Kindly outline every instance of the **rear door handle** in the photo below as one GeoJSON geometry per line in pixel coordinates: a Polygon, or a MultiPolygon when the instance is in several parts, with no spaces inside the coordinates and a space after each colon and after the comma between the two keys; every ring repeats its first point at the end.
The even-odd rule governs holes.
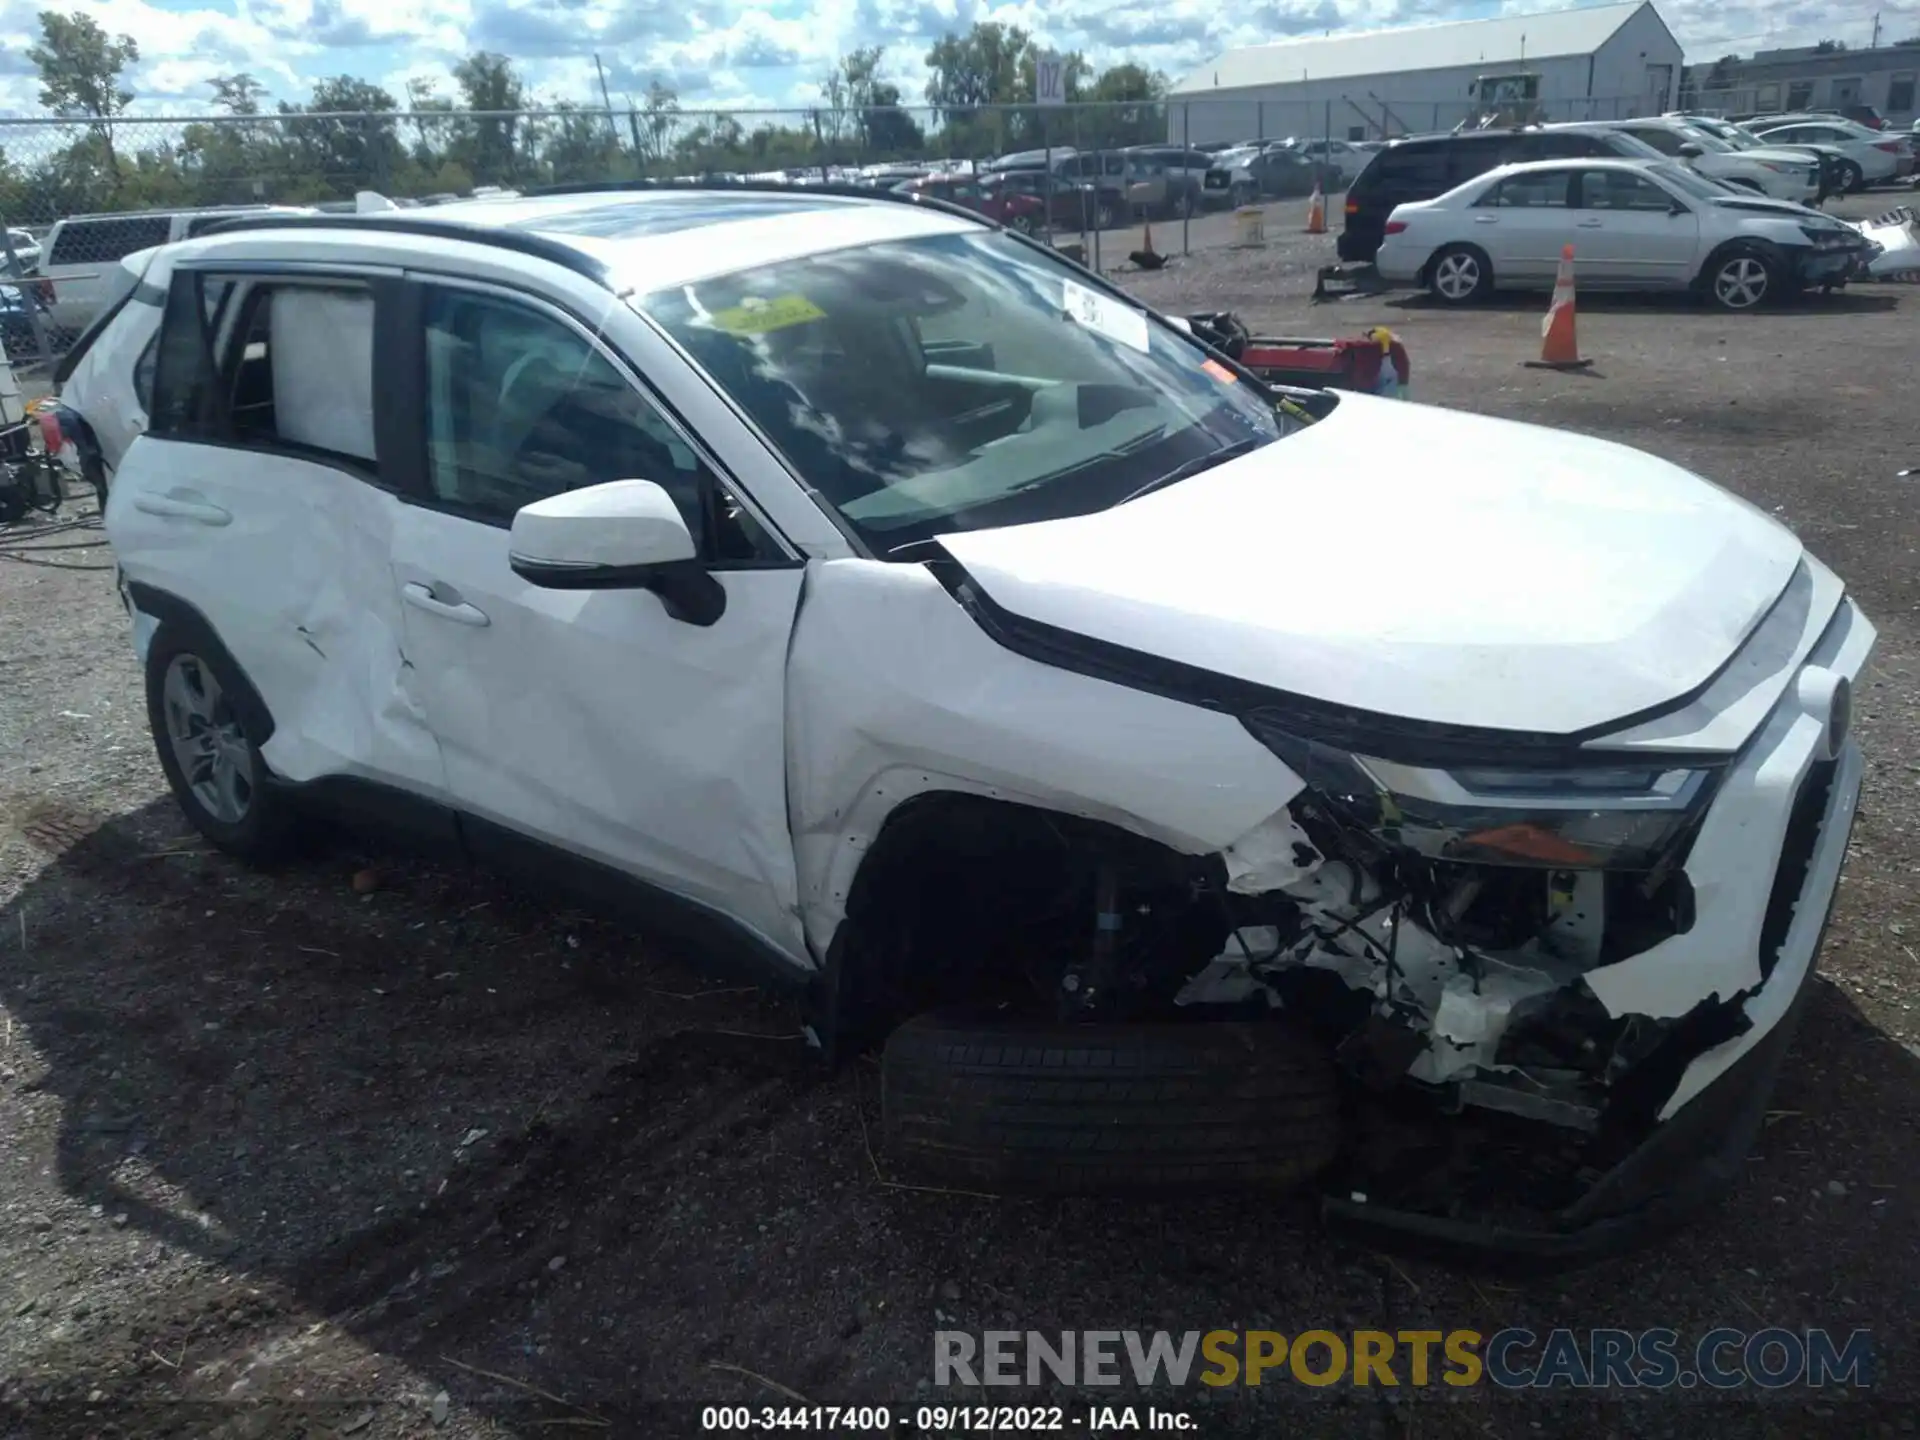
{"type": "Polygon", "coordinates": [[[228,525],[232,518],[230,512],[206,501],[195,492],[178,490],[159,495],[141,494],[136,496],[133,503],[136,511],[160,517],[189,520],[200,524],[217,527],[228,525]]]}
{"type": "Polygon", "coordinates": [[[429,586],[409,581],[403,587],[403,596],[407,603],[429,614],[471,627],[487,627],[490,623],[489,617],[481,610],[460,598],[450,587],[442,587],[446,592],[446,598],[435,594],[429,586]]]}
{"type": "Polygon", "coordinates": [[[1583,219],[1576,222],[1579,228],[1602,228],[1603,222],[1598,219],[1583,219]]]}
{"type": "Polygon", "coordinates": [[[1491,225],[1497,223],[1497,217],[1488,215],[1479,215],[1474,217],[1474,223],[1484,225],[1491,225]]]}

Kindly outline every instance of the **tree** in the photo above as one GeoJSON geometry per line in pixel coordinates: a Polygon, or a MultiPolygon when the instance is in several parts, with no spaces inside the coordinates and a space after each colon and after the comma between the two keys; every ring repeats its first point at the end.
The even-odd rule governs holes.
{"type": "Polygon", "coordinates": [[[468,56],[454,68],[454,77],[469,111],[485,113],[468,118],[454,149],[475,176],[494,182],[512,181],[518,169],[517,118],[513,113],[525,108],[525,88],[509,57],[495,52],[481,51],[468,56]]]}
{"type": "Polygon", "coordinates": [[[924,60],[931,73],[925,92],[928,103],[946,114],[948,120],[970,118],[973,112],[985,106],[1012,103],[1020,79],[1020,61],[1031,45],[1029,34],[1020,27],[991,21],[977,23],[963,36],[948,32],[929,49],[924,60]]]}
{"type": "Polygon", "coordinates": [[[1835,39],[1823,39],[1816,44],[1815,49],[1816,53],[1824,54],[1845,52],[1848,48],[1846,42],[1835,39]]]}
{"type": "Polygon", "coordinates": [[[40,104],[58,117],[95,120],[94,135],[116,186],[120,174],[111,125],[104,122],[124,112],[135,96],[120,84],[125,67],[139,60],[138,43],[125,34],[110,38],[93,17],[80,11],[65,16],[51,10],[39,13],[43,41],[28,51],[28,57],[41,74],[40,104]]]}
{"type": "Polygon", "coordinates": [[[656,79],[649,84],[643,104],[640,122],[636,126],[635,143],[648,161],[662,161],[672,152],[672,136],[677,126],[680,106],[676,91],[656,79]]]}
{"type": "Polygon", "coordinates": [[[237,117],[257,116],[260,112],[260,104],[265,92],[265,86],[249,74],[244,72],[228,76],[216,76],[209,82],[214,92],[214,105],[237,117]]]}
{"type": "Polygon", "coordinates": [[[839,141],[852,129],[865,152],[902,152],[920,148],[925,142],[924,132],[899,105],[901,95],[898,86],[878,78],[885,54],[883,46],[860,48],[843,57],[820,87],[826,107],[816,114],[815,125],[822,141],[839,141]]]}
{"type": "Polygon", "coordinates": [[[281,198],[307,200],[348,197],[358,189],[386,189],[401,154],[392,116],[397,104],[389,92],[369,82],[343,75],[316,82],[307,107],[281,103],[289,153],[296,170],[285,187],[301,192],[281,198]]]}
{"type": "Polygon", "coordinates": [[[1165,99],[1169,85],[1167,77],[1132,62],[1112,67],[1098,76],[1084,94],[1084,98],[1100,105],[1074,124],[1078,144],[1096,147],[1149,143],[1164,139],[1167,134],[1165,99]]]}

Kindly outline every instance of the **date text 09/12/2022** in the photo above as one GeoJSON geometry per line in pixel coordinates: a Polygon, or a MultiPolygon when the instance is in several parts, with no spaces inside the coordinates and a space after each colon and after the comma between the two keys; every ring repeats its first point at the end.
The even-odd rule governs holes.
{"type": "Polygon", "coordinates": [[[746,1433],[791,1430],[850,1436],[885,1433],[896,1426],[921,1434],[1052,1432],[1118,1432],[1197,1433],[1198,1421],[1184,1410],[1148,1404],[1113,1403],[1076,1405],[1003,1405],[925,1404],[897,1411],[888,1407],[796,1405],[770,1406],[705,1406],[701,1413],[701,1430],[746,1433]]]}

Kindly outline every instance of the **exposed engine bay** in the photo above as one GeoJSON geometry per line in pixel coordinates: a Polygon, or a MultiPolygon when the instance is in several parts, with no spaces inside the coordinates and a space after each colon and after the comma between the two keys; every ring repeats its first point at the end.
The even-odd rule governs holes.
{"type": "MultiPolygon", "coordinates": [[[[1294,820],[1279,835],[1295,871],[1272,889],[1243,901],[1260,919],[1236,926],[1225,947],[1175,998],[1182,1007],[1259,1001],[1290,1013],[1333,1041],[1343,1068],[1371,1090],[1413,1081],[1449,1109],[1478,1106],[1589,1133],[1596,1131],[1630,1075],[1657,1053],[1675,1023],[1641,1016],[1612,1017],[1580,982],[1586,973],[1686,928],[1691,918],[1686,877],[1676,868],[1642,874],[1432,860],[1409,856],[1334,854],[1294,820]]],[[[1351,853],[1354,838],[1343,833],[1336,840],[1351,853]]],[[[1251,883],[1244,873],[1229,888],[1251,883]]]]}

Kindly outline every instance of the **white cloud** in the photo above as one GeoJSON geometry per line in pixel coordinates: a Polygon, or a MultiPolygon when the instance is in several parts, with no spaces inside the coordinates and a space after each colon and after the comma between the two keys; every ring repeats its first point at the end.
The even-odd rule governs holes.
{"type": "MultiPolygon", "coordinates": [[[[685,108],[801,108],[817,100],[820,81],[839,55],[861,44],[886,46],[885,73],[910,105],[923,99],[926,50],[941,33],[988,19],[1021,26],[1046,44],[1084,51],[1099,68],[1129,59],[1177,76],[1227,48],[1332,28],[1361,28],[1545,8],[1538,0],[1241,0],[1163,0],[1151,7],[1127,7],[1108,0],[777,0],[766,6],[735,0],[155,0],[0,0],[0,81],[0,110],[24,115],[37,111],[37,80],[24,55],[38,35],[37,12],[43,3],[80,9],[138,42],[142,58],[127,77],[143,112],[179,114],[209,105],[211,77],[246,70],[265,83],[274,99],[302,100],[315,80],[340,73],[365,77],[403,98],[408,77],[436,77],[443,95],[454,95],[450,70],[461,56],[481,47],[510,54],[537,96],[591,103],[599,97],[593,54],[601,55],[617,105],[656,78],[679,89],[685,108]]],[[[1864,46],[1871,36],[1872,12],[1838,0],[1661,0],[1660,8],[1694,61],[1829,38],[1864,46]]],[[[1920,33],[1920,0],[1880,6],[1882,42],[1920,33]]]]}

